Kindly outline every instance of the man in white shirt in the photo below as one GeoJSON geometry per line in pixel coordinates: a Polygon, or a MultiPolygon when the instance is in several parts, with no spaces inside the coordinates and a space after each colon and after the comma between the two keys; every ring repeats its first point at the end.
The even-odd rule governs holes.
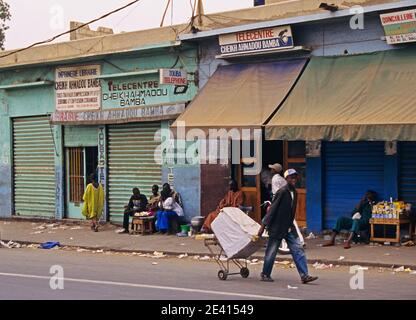
{"type": "Polygon", "coordinates": [[[281,174],[283,170],[282,165],[278,163],[268,166],[273,174],[272,183],[272,196],[274,197],[277,192],[283,187],[287,185],[287,181],[281,175],[281,174]]]}

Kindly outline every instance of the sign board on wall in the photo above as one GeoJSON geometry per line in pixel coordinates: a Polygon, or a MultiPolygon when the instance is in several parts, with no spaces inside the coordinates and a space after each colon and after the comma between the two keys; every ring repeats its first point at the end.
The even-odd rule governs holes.
{"type": "Polygon", "coordinates": [[[185,103],[179,103],[181,104],[168,105],[150,106],[131,108],[114,109],[110,110],[90,111],[77,112],[65,111],[58,111],[53,113],[50,119],[52,123],[59,124],[73,125],[80,124],[80,125],[87,124],[107,124],[149,121],[154,121],[174,119],[182,113],[185,109],[185,103]]]}
{"type": "Polygon", "coordinates": [[[161,85],[158,78],[154,76],[147,77],[115,79],[102,82],[102,101],[104,109],[110,109],[135,107],[157,105],[168,104],[190,100],[187,98],[186,91],[178,93],[175,89],[175,86],[167,86],[161,85]]]}
{"type": "Polygon", "coordinates": [[[188,85],[187,72],[183,70],[177,69],[160,69],[160,84],[163,85],[173,85],[184,86],[188,85]]]}
{"type": "Polygon", "coordinates": [[[101,65],[87,65],[85,66],[63,67],[56,69],[55,83],[56,101],[56,111],[70,111],[93,110],[99,110],[101,107],[101,89],[100,80],[96,78],[101,74],[101,65]]]}
{"type": "Polygon", "coordinates": [[[380,15],[381,22],[384,28],[387,42],[389,44],[396,44],[412,42],[416,42],[416,9],[412,10],[398,12],[380,15]]]}
{"type": "Polygon", "coordinates": [[[220,35],[219,40],[221,54],[228,55],[242,53],[251,53],[272,51],[282,49],[294,48],[294,44],[292,32],[290,26],[282,26],[284,27],[279,27],[245,31],[232,34],[220,35]]]}

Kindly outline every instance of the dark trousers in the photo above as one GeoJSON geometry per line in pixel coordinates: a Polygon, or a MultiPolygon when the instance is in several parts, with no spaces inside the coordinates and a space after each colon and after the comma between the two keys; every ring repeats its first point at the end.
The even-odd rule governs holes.
{"type": "Polygon", "coordinates": [[[133,216],[134,216],[134,212],[129,210],[125,210],[123,218],[123,227],[125,230],[129,230],[129,218],[133,216]]]}

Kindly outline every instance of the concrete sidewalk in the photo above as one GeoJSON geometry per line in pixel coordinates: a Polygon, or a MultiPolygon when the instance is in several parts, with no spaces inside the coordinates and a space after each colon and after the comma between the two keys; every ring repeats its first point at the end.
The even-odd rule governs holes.
{"type": "MultiPolygon", "coordinates": [[[[156,251],[172,255],[178,255],[183,254],[204,256],[209,255],[209,251],[204,245],[204,241],[191,238],[181,238],[174,236],[156,235],[143,236],[139,235],[115,234],[118,227],[110,224],[103,226],[98,233],[92,232],[86,223],[70,223],[58,222],[52,223],[8,220],[0,220],[1,241],[10,240],[26,244],[30,243],[37,244],[52,241],[60,242],[64,246],[79,248],[110,251],[152,253],[156,251]]],[[[327,248],[321,246],[324,241],[322,238],[307,240],[306,251],[309,263],[317,262],[336,265],[355,265],[381,267],[387,268],[404,266],[416,270],[416,247],[373,245],[354,245],[352,249],[346,250],[341,245],[327,248]]],[[[280,255],[277,260],[291,260],[291,255],[280,255]]],[[[264,249],[255,254],[254,258],[263,259],[264,249]]]]}

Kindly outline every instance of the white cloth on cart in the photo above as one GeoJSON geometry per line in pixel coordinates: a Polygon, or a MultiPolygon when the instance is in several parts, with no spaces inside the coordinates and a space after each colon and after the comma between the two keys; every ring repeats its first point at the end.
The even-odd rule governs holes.
{"type": "Polygon", "coordinates": [[[252,219],[244,212],[237,208],[227,207],[228,208],[223,208],[217,218],[212,222],[211,227],[216,237],[228,258],[240,257],[247,258],[259,249],[259,243],[253,242],[253,237],[257,236],[257,234],[260,228],[260,225],[252,219]]]}

